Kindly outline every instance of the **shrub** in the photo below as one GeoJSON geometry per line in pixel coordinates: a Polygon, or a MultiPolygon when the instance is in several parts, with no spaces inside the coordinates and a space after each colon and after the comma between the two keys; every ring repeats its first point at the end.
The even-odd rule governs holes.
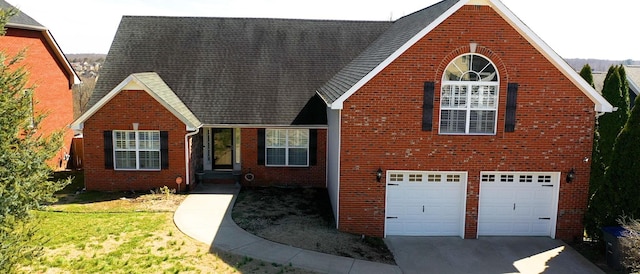
{"type": "Polygon", "coordinates": [[[637,220],[630,220],[621,222],[623,227],[627,230],[625,237],[620,238],[620,245],[623,256],[622,260],[622,264],[629,269],[634,273],[640,271],[640,220],[636,219],[637,220]]]}

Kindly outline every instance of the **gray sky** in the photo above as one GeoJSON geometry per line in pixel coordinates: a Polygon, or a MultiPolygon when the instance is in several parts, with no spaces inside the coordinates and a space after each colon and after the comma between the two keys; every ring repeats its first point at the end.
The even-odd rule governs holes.
{"type": "MultiPolygon", "coordinates": [[[[393,20],[438,2],[440,0],[329,0],[315,1],[293,0],[57,0],[6,0],[11,4],[19,8],[49,29],[65,53],[107,53],[122,15],[196,16],[219,17],[252,17],[361,20],[393,20]]],[[[640,36],[636,27],[639,23],[640,0],[501,0],[504,4],[560,55],[565,58],[591,58],[621,60],[629,59],[640,60],[640,36]]]]}

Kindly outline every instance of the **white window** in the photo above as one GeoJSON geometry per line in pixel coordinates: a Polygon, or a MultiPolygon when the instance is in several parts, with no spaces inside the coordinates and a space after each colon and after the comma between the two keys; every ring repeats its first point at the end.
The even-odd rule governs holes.
{"type": "Polygon", "coordinates": [[[489,135],[496,134],[499,80],[495,66],[486,58],[477,54],[465,54],[452,61],[447,67],[443,77],[440,101],[440,134],[464,134],[489,135]]]}
{"type": "Polygon", "coordinates": [[[114,168],[117,170],[161,170],[160,135],[160,131],[113,131],[114,153],[114,168]]]}
{"type": "Polygon", "coordinates": [[[309,129],[266,129],[266,166],[309,166],[309,129]]]}

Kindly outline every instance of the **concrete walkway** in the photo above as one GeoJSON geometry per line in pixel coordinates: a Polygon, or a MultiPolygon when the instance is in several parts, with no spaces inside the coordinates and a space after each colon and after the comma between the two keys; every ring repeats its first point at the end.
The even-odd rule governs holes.
{"type": "Polygon", "coordinates": [[[231,210],[240,188],[233,185],[201,185],[183,201],[174,214],[174,221],[177,227],[184,233],[197,240],[210,245],[214,249],[220,250],[269,262],[282,264],[323,273],[403,273],[398,266],[360,260],[311,251],[272,242],[249,233],[237,226],[231,217],[231,210]]]}

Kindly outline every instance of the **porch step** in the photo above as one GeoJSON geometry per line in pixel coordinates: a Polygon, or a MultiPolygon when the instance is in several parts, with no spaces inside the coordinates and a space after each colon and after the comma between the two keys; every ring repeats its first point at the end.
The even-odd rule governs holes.
{"type": "Polygon", "coordinates": [[[201,173],[197,173],[196,175],[201,183],[214,184],[234,184],[239,181],[239,175],[235,175],[230,171],[206,171],[201,173]]]}

